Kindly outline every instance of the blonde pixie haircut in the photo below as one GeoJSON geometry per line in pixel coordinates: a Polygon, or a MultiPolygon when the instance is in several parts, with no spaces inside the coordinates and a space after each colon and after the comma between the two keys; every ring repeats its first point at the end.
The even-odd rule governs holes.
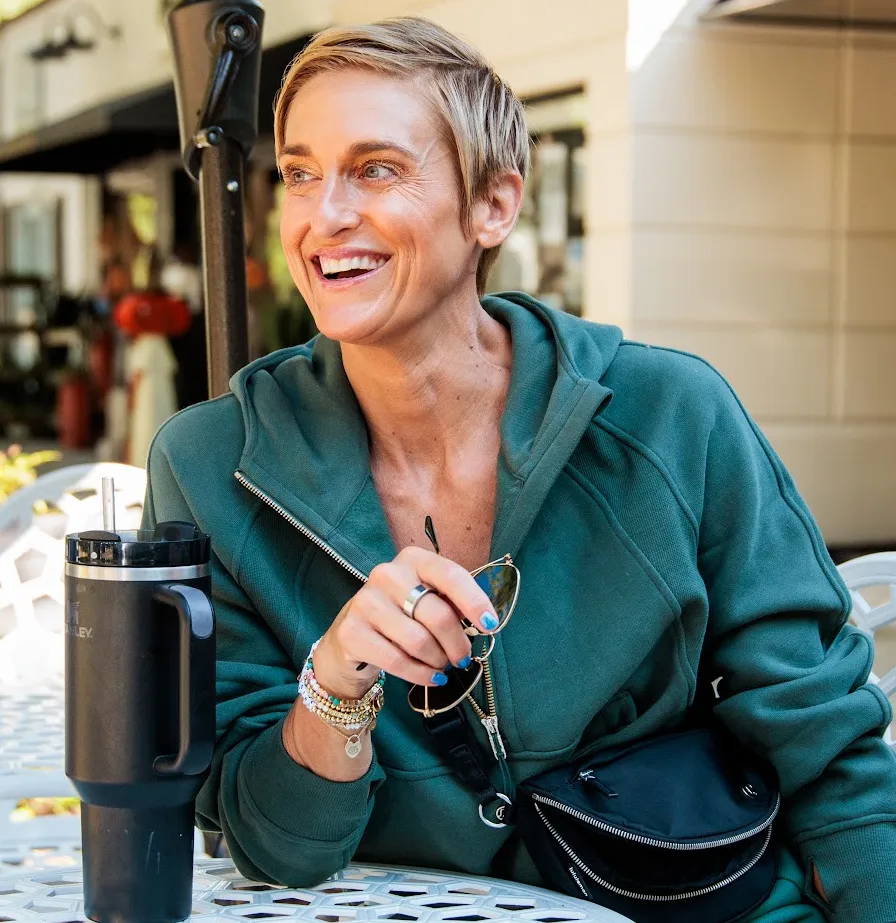
{"type": "MultiPolygon", "coordinates": [[[[358,67],[394,77],[416,80],[429,97],[443,125],[446,139],[455,152],[461,192],[461,224],[470,234],[473,204],[486,196],[494,182],[502,174],[516,171],[525,179],[529,166],[529,141],[522,105],[478,50],[435,23],[419,17],[397,17],[366,25],[330,28],[318,33],[288,67],[274,106],[275,143],[278,156],[284,143],[286,121],[292,100],[302,85],[320,73],[358,67]]],[[[477,289],[481,296],[500,247],[484,250],[477,268],[477,289]]]]}

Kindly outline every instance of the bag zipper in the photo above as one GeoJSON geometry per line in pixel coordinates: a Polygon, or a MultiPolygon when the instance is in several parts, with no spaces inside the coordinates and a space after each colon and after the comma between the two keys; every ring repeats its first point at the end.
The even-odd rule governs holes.
{"type": "Polygon", "coordinates": [[[283,507],[266,494],[246,477],[241,470],[237,470],[233,473],[237,480],[252,493],[273,509],[309,540],[332,558],[357,579],[363,583],[367,583],[368,577],[348,562],[313,532],[293,516],[283,507]]]}
{"type": "MultiPolygon", "coordinates": [[[[776,802],[771,814],[764,822],[749,831],[733,836],[701,844],[685,843],[672,843],[635,834],[605,823],[555,800],[537,793],[532,793],[532,797],[536,802],[540,802],[594,826],[607,833],[644,845],[679,851],[690,851],[730,845],[754,836],[771,825],[778,813],[781,801],[780,793],[777,793],[776,802]]],[[[538,813],[543,817],[542,811],[538,813]]]]}
{"type": "MultiPolygon", "coordinates": [[[[768,823],[766,837],[758,852],[744,868],[709,886],[680,894],[668,895],[653,895],[630,891],[614,885],[600,877],[590,869],[561,837],[544,814],[540,806],[536,803],[535,808],[540,818],[556,841],[579,869],[600,886],[616,894],[631,899],[659,902],[666,902],[696,898],[718,890],[734,882],[748,872],[758,863],[768,848],[772,836],[771,819],[768,823]]],[[[640,842],[657,843],[641,837],[629,834],[627,838],[640,842]]],[[[673,848],[706,848],[685,846],[673,844],[661,844],[673,848]]],[[[708,845],[724,845],[720,842],[708,845]]],[[[580,812],[569,811],[577,816],[580,812]]],[[[762,831],[760,826],[754,833],[762,831]]],[[[626,831],[617,831],[622,835],[626,831]]],[[[583,819],[590,819],[583,815],[583,819]]]]}

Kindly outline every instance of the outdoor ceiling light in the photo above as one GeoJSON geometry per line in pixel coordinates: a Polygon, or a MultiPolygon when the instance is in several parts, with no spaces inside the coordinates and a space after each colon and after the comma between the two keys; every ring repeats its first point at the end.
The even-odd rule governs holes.
{"type": "Polygon", "coordinates": [[[107,25],[95,8],[86,4],[68,11],[64,19],[51,26],[46,37],[42,43],[28,53],[32,60],[43,61],[63,58],[71,51],[90,51],[96,46],[98,36],[104,35],[117,40],[121,35],[120,25],[107,25]],[[86,19],[90,23],[91,31],[86,33],[78,24],[86,19]]]}

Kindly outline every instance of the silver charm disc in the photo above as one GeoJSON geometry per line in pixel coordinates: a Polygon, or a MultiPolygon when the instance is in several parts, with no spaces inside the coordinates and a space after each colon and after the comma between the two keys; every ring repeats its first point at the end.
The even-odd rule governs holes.
{"type": "Polygon", "coordinates": [[[346,740],[345,752],[349,758],[355,759],[361,754],[363,747],[361,741],[360,735],[354,735],[346,740]]]}

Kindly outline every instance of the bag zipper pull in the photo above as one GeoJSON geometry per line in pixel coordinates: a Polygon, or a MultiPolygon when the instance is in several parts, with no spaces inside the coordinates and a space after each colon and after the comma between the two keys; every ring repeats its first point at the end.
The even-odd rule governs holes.
{"type": "Polygon", "coordinates": [[[583,770],[578,775],[578,779],[589,783],[596,788],[605,796],[609,798],[617,798],[619,793],[604,785],[601,781],[597,779],[592,770],[583,770]]]}
{"type": "Polygon", "coordinates": [[[506,749],[498,727],[497,717],[486,715],[480,719],[482,724],[485,729],[494,755],[496,760],[506,759],[506,749]]]}

